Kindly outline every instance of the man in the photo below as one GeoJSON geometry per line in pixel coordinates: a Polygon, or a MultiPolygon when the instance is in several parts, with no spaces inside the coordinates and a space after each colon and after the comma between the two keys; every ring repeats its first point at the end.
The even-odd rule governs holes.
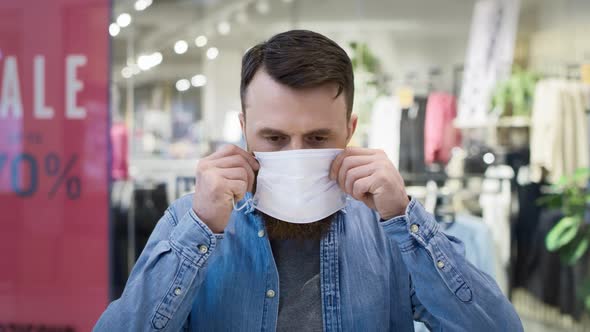
{"type": "Polygon", "coordinates": [[[248,149],[227,146],[200,161],[196,173],[196,192],[172,204],[158,224],[132,272],[122,297],[111,304],[95,326],[96,331],[178,331],[183,329],[191,331],[413,331],[413,320],[421,320],[434,331],[522,331],[520,320],[493,280],[465,261],[460,241],[442,234],[437,223],[418,202],[407,198],[402,178],[382,151],[359,148],[345,148],[354,132],[358,118],[352,112],[354,90],[352,65],[345,51],[332,41],[317,33],[299,30],[282,33],[250,49],[244,56],[242,66],[241,95],[243,112],[240,118],[248,149]],[[252,198],[260,165],[252,153],[284,150],[344,148],[331,164],[330,176],[344,192],[353,197],[342,210],[317,222],[301,225],[278,219],[255,209],[252,198]]]}

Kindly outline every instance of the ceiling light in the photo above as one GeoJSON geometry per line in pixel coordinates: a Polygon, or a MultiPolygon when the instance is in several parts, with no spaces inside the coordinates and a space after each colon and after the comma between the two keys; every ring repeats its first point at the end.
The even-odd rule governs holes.
{"type": "Polygon", "coordinates": [[[206,55],[207,53],[207,57],[212,60],[216,58],[218,56],[219,52],[219,51],[216,47],[212,47],[208,49],[206,55]]]}
{"type": "Polygon", "coordinates": [[[282,0],[284,3],[289,4],[293,2],[293,0],[282,0]]]}
{"type": "Polygon", "coordinates": [[[180,40],[176,42],[174,46],[174,51],[178,54],[183,54],[187,52],[188,48],[188,44],[187,42],[183,40],[180,40]]]}
{"type": "Polygon", "coordinates": [[[163,58],[162,54],[160,52],[156,52],[151,55],[152,62],[153,60],[154,65],[158,65],[162,62],[163,58]]]}
{"type": "Polygon", "coordinates": [[[176,89],[181,92],[186,91],[190,88],[191,84],[187,79],[181,79],[176,82],[176,89]]]}
{"type": "Polygon", "coordinates": [[[264,0],[261,0],[256,3],[256,10],[261,14],[268,14],[270,10],[270,6],[268,2],[264,0]]]}
{"type": "Polygon", "coordinates": [[[194,76],[191,79],[191,84],[195,87],[201,87],[207,84],[207,79],[205,75],[199,74],[194,76]]]}
{"type": "Polygon", "coordinates": [[[206,45],[208,41],[206,36],[202,35],[199,35],[195,40],[195,45],[198,47],[202,47],[206,46],[206,45]]]}
{"type": "Polygon", "coordinates": [[[137,65],[140,69],[145,71],[150,69],[158,65],[162,62],[162,55],[160,52],[156,52],[148,55],[141,55],[139,56],[137,61],[137,65]]]}
{"type": "Polygon", "coordinates": [[[118,24],[116,23],[111,23],[109,26],[109,34],[113,37],[117,36],[119,34],[120,30],[120,28],[118,24]]]}
{"type": "Polygon", "coordinates": [[[133,72],[131,68],[126,66],[126,67],[123,68],[121,72],[122,76],[127,79],[130,78],[133,74],[133,72]]]}
{"type": "Polygon", "coordinates": [[[135,10],[138,11],[142,11],[149,7],[152,3],[152,0],[137,0],[134,5],[135,10]]]}
{"type": "Polygon", "coordinates": [[[140,55],[138,58],[137,63],[138,67],[142,70],[148,70],[151,68],[151,64],[150,57],[147,55],[140,55]]]}
{"type": "Polygon", "coordinates": [[[176,52],[176,54],[185,54],[188,49],[188,43],[183,40],[180,40],[175,43],[174,44],[174,52],[176,52]]]}
{"type": "Polygon", "coordinates": [[[217,27],[218,32],[222,35],[227,35],[230,33],[231,29],[229,22],[225,21],[223,21],[219,23],[217,27]]]}
{"type": "Polygon", "coordinates": [[[141,71],[141,70],[137,64],[134,64],[130,66],[132,74],[135,75],[139,74],[141,71]]]}
{"type": "Polygon", "coordinates": [[[117,18],[117,24],[121,27],[126,27],[130,25],[132,19],[130,15],[126,13],[121,13],[117,18]]]}

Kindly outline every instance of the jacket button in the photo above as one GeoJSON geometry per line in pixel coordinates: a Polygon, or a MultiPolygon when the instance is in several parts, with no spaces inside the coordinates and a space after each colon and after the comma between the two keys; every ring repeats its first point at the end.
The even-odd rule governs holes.
{"type": "Polygon", "coordinates": [[[266,296],[269,298],[274,298],[275,296],[276,295],[274,290],[270,289],[266,292],[266,296]]]}
{"type": "Polygon", "coordinates": [[[182,294],[182,291],[180,287],[178,287],[174,290],[174,294],[177,296],[178,296],[182,294]]]}
{"type": "Polygon", "coordinates": [[[206,254],[208,251],[208,247],[204,245],[199,245],[198,247],[198,251],[202,254],[206,254]]]}
{"type": "Polygon", "coordinates": [[[445,265],[444,262],[439,260],[437,263],[437,267],[441,269],[443,269],[445,265]]]}
{"type": "Polygon", "coordinates": [[[412,224],[410,227],[410,231],[414,234],[418,233],[419,229],[419,226],[416,224],[412,224]]]}
{"type": "Polygon", "coordinates": [[[263,230],[259,230],[258,233],[258,237],[262,238],[263,237],[265,236],[265,231],[263,230]]]}

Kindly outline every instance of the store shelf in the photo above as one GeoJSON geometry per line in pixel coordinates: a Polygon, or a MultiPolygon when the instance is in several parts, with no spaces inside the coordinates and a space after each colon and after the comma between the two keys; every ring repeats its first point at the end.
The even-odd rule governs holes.
{"type": "Polygon", "coordinates": [[[455,127],[459,129],[470,129],[493,128],[527,128],[531,126],[531,122],[529,117],[521,116],[514,116],[510,117],[504,117],[497,119],[489,119],[486,121],[481,120],[477,121],[473,121],[469,122],[464,120],[454,122],[455,127]]]}

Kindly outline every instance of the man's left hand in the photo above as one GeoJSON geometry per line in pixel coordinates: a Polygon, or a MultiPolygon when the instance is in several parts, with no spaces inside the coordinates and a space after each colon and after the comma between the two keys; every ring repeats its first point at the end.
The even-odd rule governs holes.
{"type": "Polygon", "coordinates": [[[397,216],[404,215],[409,202],[402,177],[387,156],[382,150],[359,148],[347,148],[333,160],[330,172],[330,178],[337,181],[342,190],[356,199],[363,202],[370,208],[378,212],[382,220],[387,220],[397,216]]]}

